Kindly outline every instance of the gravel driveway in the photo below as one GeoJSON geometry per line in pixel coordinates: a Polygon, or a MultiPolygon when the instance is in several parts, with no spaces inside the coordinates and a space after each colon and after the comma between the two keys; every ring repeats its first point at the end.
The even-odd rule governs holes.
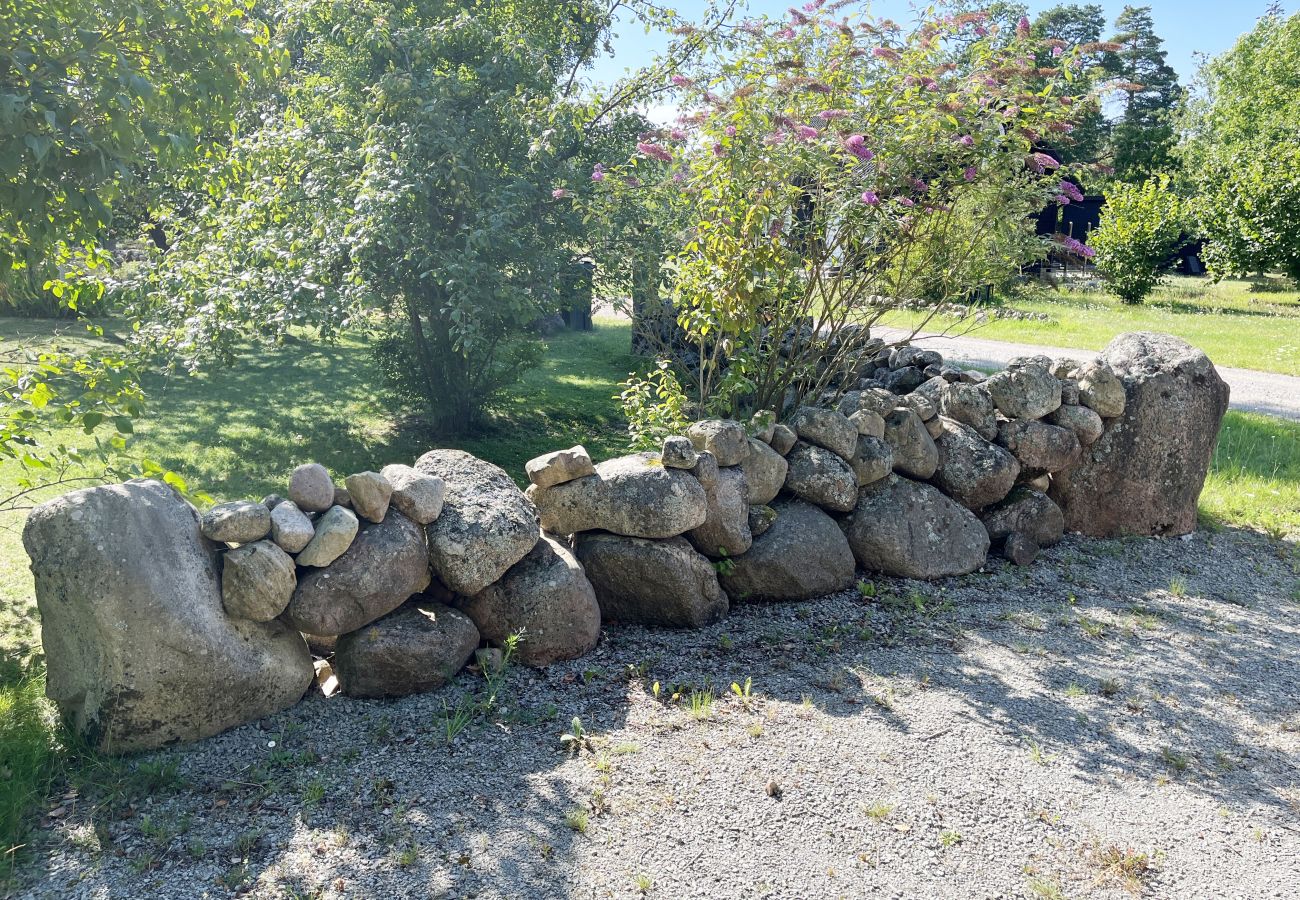
{"type": "MultiPolygon", "coordinates": [[[[1065,357],[1083,360],[1095,355],[1094,351],[998,341],[961,334],[927,333],[919,334],[914,341],[918,346],[939,351],[948,362],[985,369],[1001,369],[1014,357],[1024,355],[1046,355],[1053,358],[1065,357]]],[[[1219,373],[1231,388],[1230,408],[1300,421],[1300,377],[1244,369],[1216,366],[1219,373]]],[[[872,327],[872,334],[887,340],[897,340],[909,335],[905,329],[877,325],[872,327]]]]}
{"type": "Polygon", "coordinates": [[[447,746],[447,711],[482,680],[464,673],[452,691],[388,702],[312,698],[288,712],[187,748],[147,757],[113,807],[69,797],[40,834],[22,897],[630,897],[697,898],[766,897],[1300,897],[1300,546],[1227,529],[1179,540],[1068,540],[1025,570],[991,560],[986,572],[934,584],[892,580],[807,603],[740,606],[718,626],[691,632],[609,627],[593,655],[541,671],[511,669],[497,715],[476,718],[447,746]],[[592,747],[568,756],[558,738],[578,716],[592,747]],[[750,680],[748,700],[729,690],[750,680]]]}

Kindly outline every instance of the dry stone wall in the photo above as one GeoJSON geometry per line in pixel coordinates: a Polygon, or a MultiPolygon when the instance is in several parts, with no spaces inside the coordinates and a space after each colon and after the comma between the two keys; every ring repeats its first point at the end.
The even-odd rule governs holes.
{"type": "Polygon", "coordinates": [[[315,680],[357,697],[396,696],[441,687],[476,655],[519,633],[518,660],[537,667],[584,654],[596,646],[602,627],[624,623],[691,629],[719,621],[733,603],[809,599],[851,587],[859,570],[920,580],[978,571],[991,551],[1025,566],[1069,528],[1091,534],[1178,534],[1195,527],[1195,507],[1227,400],[1227,388],[1204,355],[1173,337],[1145,333],[1122,336],[1091,361],[1020,358],[989,377],[945,364],[936,352],[909,346],[882,348],[860,361],[855,383],[773,419],[699,421],[655,450],[595,462],[580,445],[530,460],[526,493],[501,468],[457,450],[431,450],[413,464],[349,474],[339,486],[322,464],[302,464],[288,477],[287,495],[219,504],[201,515],[169,487],[150,480],[73,491],[34,510],[23,534],[36,578],[51,695],[75,727],[107,751],[129,751],[200,738],[293,705],[315,680]]]}

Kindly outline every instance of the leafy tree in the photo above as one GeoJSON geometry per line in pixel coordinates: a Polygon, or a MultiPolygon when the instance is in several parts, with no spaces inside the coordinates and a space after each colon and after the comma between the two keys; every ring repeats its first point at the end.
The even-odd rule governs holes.
{"type": "MultiPolygon", "coordinates": [[[[43,312],[62,307],[82,311],[103,287],[86,287],[78,272],[103,270],[108,255],[99,247],[117,202],[138,184],[142,172],[165,173],[225,132],[249,83],[273,70],[281,56],[270,46],[266,27],[253,17],[250,0],[208,0],[204,4],[138,0],[8,0],[0,5],[0,304],[31,304],[43,312]]],[[[0,499],[0,507],[20,506],[35,488],[125,464],[122,452],[144,401],[134,373],[137,360],[120,349],[108,352],[5,342],[0,349],[0,457],[18,461],[25,469],[16,494],[0,499]],[[77,426],[94,439],[80,446],[51,438],[53,429],[77,426]]],[[[133,464],[133,473],[166,474],[156,465],[133,464]]]]}
{"type": "Polygon", "coordinates": [[[1295,97],[1300,94],[1300,13],[1285,17],[1275,14],[1266,16],[1230,50],[1210,62],[1202,72],[1205,88],[1204,97],[1190,108],[1187,120],[1189,139],[1181,150],[1198,191],[1195,202],[1198,221],[1207,240],[1205,258],[1214,275],[1242,274],[1280,270],[1300,283],[1300,230],[1296,226],[1295,211],[1300,205],[1300,121],[1295,112],[1295,97]]]}
{"type": "Polygon", "coordinates": [[[609,8],[595,0],[558,4],[545,0],[308,1],[295,6],[281,26],[284,41],[295,48],[295,66],[275,99],[260,112],[260,124],[239,137],[225,157],[198,172],[173,200],[166,218],[177,234],[174,248],[159,257],[143,290],[146,317],[165,324],[148,336],[194,366],[208,354],[228,352],[246,334],[280,338],[296,325],[315,326],[327,335],[360,322],[378,331],[377,364],[402,399],[418,405],[438,432],[459,433],[477,426],[490,399],[537,359],[538,346],[526,327],[554,306],[574,256],[593,248],[581,214],[569,197],[590,179],[594,148],[629,132],[616,101],[586,97],[576,76],[609,28],[609,8]]]}
{"type": "MultiPolygon", "coordinates": [[[[1075,171],[1098,162],[1105,154],[1109,128],[1097,96],[1081,89],[1085,85],[1098,88],[1107,75],[1103,65],[1096,65],[1082,71],[1074,89],[1081,97],[1075,120],[1068,135],[1053,138],[1053,147],[1064,165],[1075,171]]],[[[1098,46],[1106,26],[1105,12],[1100,5],[1061,4],[1043,11],[1033,20],[1032,29],[1034,36],[1052,42],[1052,47],[1070,48],[1098,46]]],[[[1040,53],[1040,64],[1050,65],[1055,49],[1040,53]]]]}
{"type": "Polygon", "coordinates": [[[1115,20],[1115,33],[1110,40],[1119,47],[1106,57],[1106,65],[1121,95],[1122,112],[1111,128],[1110,140],[1112,161],[1116,179],[1131,184],[1143,184],[1152,174],[1171,170],[1175,164],[1173,152],[1178,140],[1174,125],[1174,113],[1184,94],[1174,71],[1166,62],[1167,53],[1162,49],[1163,41],[1156,33],[1150,7],[1126,7],[1115,20]]]}
{"type": "Polygon", "coordinates": [[[1099,225],[1090,233],[1088,243],[1095,252],[1095,264],[1106,280],[1107,289],[1126,303],[1140,304],[1160,281],[1161,269],[1178,244],[1182,233],[1182,202],[1171,189],[1168,175],[1159,175],[1138,186],[1117,183],[1107,194],[1099,225]]]}
{"type": "MultiPolygon", "coordinates": [[[[1083,65],[1077,50],[1054,57],[1056,75],[1028,62],[1043,46],[1031,37],[1027,20],[1004,35],[978,12],[921,23],[913,30],[862,15],[839,21],[833,12],[791,10],[789,22],[745,22],[719,49],[718,60],[677,78],[683,110],[681,125],[646,137],[627,164],[608,171],[601,182],[617,193],[655,185],[689,207],[689,227],[668,263],[665,285],[691,352],[672,356],[647,380],[628,383],[624,402],[680,412],[689,397],[690,412],[739,416],[754,410],[782,411],[785,405],[852,381],[845,377],[862,363],[871,324],[901,303],[922,299],[929,308],[1003,276],[1044,250],[1033,234],[1029,216],[1062,190],[1057,161],[1036,150],[1036,138],[1074,115],[1064,72],[1083,65]]],[[[633,407],[628,418],[644,431],[664,426],[664,417],[633,407]]]]}

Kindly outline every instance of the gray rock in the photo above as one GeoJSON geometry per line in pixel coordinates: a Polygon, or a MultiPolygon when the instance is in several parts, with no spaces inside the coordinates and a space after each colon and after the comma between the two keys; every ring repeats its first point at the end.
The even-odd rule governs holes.
{"type": "Polygon", "coordinates": [[[277,494],[269,494],[264,497],[261,502],[270,510],[274,511],[275,507],[286,501],[287,499],[277,494]]]}
{"type": "Polygon", "coordinates": [[[927,416],[921,408],[913,407],[927,422],[937,414],[941,395],[948,384],[948,380],[941,376],[936,374],[920,385],[903,400],[913,397],[926,400],[931,404],[932,410],[931,414],[927,416]]]}
{"type": "Polygon", "coordinates": [[[460,611],[432,601],[417,599],[373,622],[339,638],[332,662],[342,693],[352,697],[373,698],[402,696],[435,690],[450,681],[470,659],[479,643],[479,633],[470,618],[460,611]]]}
{"type": "Polygon", "coordinates": [[[995,406],[1008,418],[1019,419],[1038,419],[1060,406],[1061,398],[1060,383],[1046,367],[1029,362],[1014,367],[1010,367],[991,376],[984,383],[995,406]]]}
{"type": "Polygon", "coordinates": [[[1072,471],[1052,476],[1051,497],[1062,507],[1068,529],[1092,535],[1146,534],[1179,535],[1195,529],[1198,501],[1230,392],[1205,354],[1171,335],[1142,332],[1117,336],[1102,353],[1102,360],[1122,379],[1126,401],[1122,416],[1107,421],[1103,436],[1090,446],[1072,471]]]}
{"type": "Polygon", "coordinates": [[[728,612],[728,598],[720,587],[714,566],[680,537],[660,540],[627,537],[601,532],[588,532],[576,536],[574,552],[594,590],[603,621],[654,626],[700,628],[720,620],[728,612]]]}
{"type": "Polygon", "coordinates": [[[844,527],[854,555],[863,568],[901,577],[932,579],[971,572],[984,564],[989,547],[989,537],[984,527],[972,513],[932,486],[892,475],[860,489],[858,505],[844,527]]]}
{"type": "Polygon", "coordinates": [[[1019,486],[1006,499],[985,512],[981,517],[992,543],[997,546],[1010,535],[1016,533],[1023,535],[1039,548],[1053,546],[1061,540],[1064,530],[1064,518],[1060,507],[1043,493],[1026,486],[1019,486]]]}
{"type": "Polygon", "coordinates": [[[1016,458],[1006,450],[985,440],[973,428],[946,417],[940,419],[944,431],[936,441],[939,457],[939,463],[932,482],[949,496],[968,509],[975,510],[1004,499],[1012,488],[1022,469],[1016,458]]]}
{"type": "Polygon", "coordinates": [[[924,423],[925,428],[932,440],[937,440],[944,430],[943,421],[943,417],[936,417],[924,423]]]}
{"type": "Polygon", "coordinates": [[[297,583],[294,561],[285,551],[270,541],[263,540],[245,544],[224,554],[221,581],[223,608],[232,617],[267,623],[278,617],[285,609],[290,601],[297,583]]]}
{"type": "Polygon", "coordinates": [[[799,600],[810,599],[843,590],[852,584],[855,568],[852,554],[842,531],[833,519],[815,506],[798,500],[783,500],[773,504],[775,520],[767,530],[755,539],[749,551],[723,568],[720,580],[732,601],[749,600],[799,600]]]}
{"type": "Polygon", "coordinates": [[[756,538],[770,528],[776,518],[776,511],[770,505],[758,505],[750,507],[748,519],[751,535],[756,538]]]}
{"type": "Polygon", "coordinates": [[[899,369],[907,367],[913,367],[924,369],[929,366],[935,366],[942,365],[943,360],[941,355],[938,351],[924,349],[911,345],[904,345],[892,349],[889,358],[889,365],[891,369],[899,369]]]}
{"type": "Polygon", "coordinates": [[[1032,564],[1037,557],[1040,547],[1026,536],[1018,532],[1014,532],[1006,537],[1001,543],[999,553],[1014,564],[1018,566],[1027,566],[1032,564]]]}
{"type": "Polygon", "coordinates": [[[345,487],[335,485],[334,489],[333,506],[341,507],[345,509],[352,510],[353,506],[351,495],[345,487]]]}
{"type": "Polygon", "coordinates": [[[928,479],[933,475],[938,464],[938,452],[934,442],[920,418],[913,410],[903,407],[894,409],[885,419],[885,440],[893,450],[894,470],[919,479],[928,479]]]}
{"type": "Polygon", "coordinates": [[[341,635],[355,630],[387,614],[430,585],[427,548],[421,527],[394,510],[381,523],[369,524],[361,531],[348,549],[329,566],[303,574],[282,618],[298,631],[318,635],[341,635]]]}
{"type": "Polygon", "coordinates": [[[846,461],[852,457],[858,437],[858,429],[847,417],[837,411],[807,406],[799,407],[790,424],[800,439],[808,443],[830,450],[846,461]]]}
{"type": "Polygon", "coordinates": [[[629,536],[659,538],[676,536],[704,524],[708,514],[708,500],[703,480],[681,470],[663,467],[657,454],[641,453],[611,459],[598,464],[594,475],[545,489],[529,488],[529,494],[540,512],[542,527],[550,533],[566,535],[589,530],[604,530],[629,536]]]}
{"type": "Polygon", "coordinates": [[[1090,445],[1102,435],[1104,427],[1101,417],[1093,410],[1085,406],[1065,404],[1043,418],[1045,422],[1072,431],[1081,445],[1090,445]]]}
{"type": "Polygon", "coordinates": [[[531,459],[525,465],[525,471],[531,483],[541,488],[546,488],[592,474],[595,470],[591,457],[581,444],[567,449],[554,451],[531,459]]]}
{"type": "Polygon", "coordinates": [[[987,390],[979,386],[957,382],[948,385],[940,395],[939,406],[940,414],[969,426],[986,440],[994,440],[997,434],[997,416],[993,402],[987,390]]]}
{"type": "Polygon", "coordinates": [[[748,502],[752,505],[762,505],[771,502],[777,495],[784,484],[788,471],[788,460],[766,444],[750,438],[750,453],[743,465],[748,489],[748,502]]]}
{"type": "Polygon", "coordinates": [[[766,444],[770,444],[773,438],[776,421],[774,413],[769,410],[759,410],[754,413],[751,419],[749,427],[749,434],[751,438],[756,439],[766,444]]]}
{"type": "Polygon", "coordinates": [[[879,378],[884,387],[894,393],[900,395],[909,393],[927,379],[925,375],[921,369],[910,366],[889,371],[879,378]]]}
{"type": "Polygon", "coordinates": [[[729,466],[741,464],[748,452],[747,434],[741,424],[732,420],[711,419],[697,422],[688,427],[687,436],[697,450],[706,450],[713,453],[720,466],[729,466]]]}
{"type": "Polygon", "coordinates": [[[289,486],[289,498],[295,502],[299,508],[307,512],[318,512],[326,510],[334,505],[335,493],[335,486],[329,473],[322,464],[308,463],[298,466],[291,475],[289,486]]]}
{"type": "Polygon", "coordinates": [[[694,468],[698,461],[699,455],[688,438],[681,436],[670,436],[664,440],[661,452],[661,460],[663,465],[670,468],[689,470],[694,468]]]}
{"type": "Polygon", "coordinates": [[[937,412],[934,404],[923,395],[913,393],[901,398],[899,405],[913,410],[924,423],[936,418],[937,412]]]}
{"type": "Polygon", "coordinates": [[[860,487],[878,480],[889,474],[893,468],[893,451],[890,445],[880,438],[868,435],[861,435],[858,440],[854,455],[849,464],[854,473],[856,486],[860,487]]]}
{"type": "Polygon", "coordinates": [[[393,487],[380,473],[366,471],[346,476],[345,487],[352,503],[352,507],[358,516],[371,522],[382,522],[389,508],[393,487]]]}
{"type": "Polygon", "coordinates": [[[782,422],[774,425],[772,438],[768,443],[779,455],[786,456],[795,445],[798,439],[794,431],[782,422]]]}
{"type": "Polygon", "coordinates": [[[840,512],[847,512],[853,508],[856,496],[856,481],[854,471],[844,459],[830,450],[801,442],[787,456],[789,467],[784,488],[796,496],[824,508],[840,512]]]}
{"type": "Polygon", "coordinates": [[[1078,368],[1075,373],[1081,403],[1094,411],[1103,418],[1114,418],[1123,414],[1126,403],[1126,387],[1109,364],[1102,360],[1094,360],[1078,368]]]}
{"type": "Polygon", "coordinates": [[[314,678],[310,655],[301,636],[279,621],[262,623],[228,617],[223,608],[215,547],[201,537],[198,513],[171,488],[153,480],[80,489],[41,504],[28,517],[22,539],[31,559],[45,655],[46,691],[73,730],[100,752],[125,753],[152,749],[176,742],[197,740],[286,709],[300,699],[314,678]]]}
{"type": "Polygon", "coordinates": [[[745,552],[753,540],[748,526],[749,492],[746,475],[742,468],[738,466],[719,469],[712,485],[705,485],[707,516],[704,523],[686,533],[687,540],[700,552],[711,557],[735,556],[745,552]]]}
{"type": "Polygon", "coordinates": [[[1030,420],[1005,420],[999,423],[998,444],[1004,447],[1014,455],[1024,469],[1034,471],[1056,472],[1071,466],[1080,458],[1080,442],[1073,431],[1040,421],[1030,420]]]}
{"type": "Polygon", "coordinates": [[[483,638],[501,646],[511,634],[523,632],[517,652],[518,660],[528,665],[540,666],[581,656],[595,647],[600,633],[600,608],[592,586],[579,563],[569,551],[553,539],[544,536],[526,556],[510,568],[499,580],[470,598],[458,598],[457,604],[476,624],[483,638]]]}
{"type": "Polygon", "coordinates": [[[1063,379],[1061,382],[1061,389],[1062,405],[1080,405],[1081,401],[1081,397],[1077,382],[1072,379],[1063,379]]]}
{"type": "Polygon", "coordinates": [[[689,472],[707,489],[716,485],[720,468],[715,457],[708,451],[697,451],[696,463],[689,472]]]}
{"type": "Polygon", "coordinates": [[[382,469],[381,474],[394,488],[389,502],[405,516],[420,525],[427,525],[435,521],[441,513],[445,501],[446,485],[442,478],[417,471],[412,467],[400,464],[389,464],[382,469]]]}
{"type": "Polygon", "coordinates": [[[271,510],[271,536],[273,541],[286,552],[294,554],[301,552],[311,541],[315,533],[314,525],[309,517],[299,509],[293,501],[284,500],[271,510]]]}
{"type": "Polygon", "coordinates": [[[202,515],[201,530],[203,536],[215,541],[229,543],[246,543],[263,539],[271,530],[271,511],[262,503],[244,500],[217,504],[202,515]]]}
{"type": "Polygon", "coordinates": [[[858,410],[849,416],[849,420],[854,424],[860,436],[868,436],[883,439],[884,435],[884,418],[879,414],[870,410],[858,410]]]}
{"type": "Polygon", "coordinates": [[[331,564],[349,549],[358,531],[359,523],[355,514],[350,510],[338,505],[329,508],[315,524],[314,536],[304,549],[298,554],[297,561],[300,566],[323,567],[331,564]]]}
{"type": "Polygon", "coordinates": [[[416,463],[416,471],[441,478],[445,485],[445,503],[438,518],[426,526],[431,566],[441,582],[453,591],[467,595],[475,594],[501,577],[503,573],[527,554],[537,542],[540,531],[535,507],[501,468],[459,450],[439,449],[424,454],[416,463]]]}
{"type": "Polygon", "coordinates": [[[1059,358],[1051,361],[1049,369],[1055,377],[1062,381],[1073,378],[1073,373],[1083,365],[1079,360],[1068,358],[1059,358]]]}

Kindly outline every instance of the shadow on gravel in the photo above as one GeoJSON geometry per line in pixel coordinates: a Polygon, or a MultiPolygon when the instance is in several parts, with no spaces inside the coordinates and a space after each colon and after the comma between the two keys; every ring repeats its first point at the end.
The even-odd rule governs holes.
{"type": "MultiPolygon", "coordinates": [[[[652,829],[657,808],[691,792],[692,771],[652,764],[637,744],[671,741],[689,753],[746,754],[746,729],[782,704],[809,710],[796,727],[816,730],[821,714],[841,720],[871,745],[873,734],[906,734],[903,771],[945,764],[945,742],[983,742],[1026,760],[1032,755],[1100,793],[1120,781],[1174,782],[1224,803],[1290,808],[1298,780],[1294,759],[1279,746],[1285,728],[1300,728],[1300,609],[1278,586],[1295,584],[1300,549],[1250,532],[1229,530],[1177,540],[1067,541],[1024,570],[991,560],[987,572],[935,584],[876,578],[859,590],[800,604],[738,605],[726,621],[694,632],[610,626],[593,654],[543,670],[513,669],[501,705],[452,736],[457,698],[482,683],[470,673],[442,693],[384,702],[315,697],[278,716],[188,747],[131,762],[156,774],[148,791],[125,792],[94,813],[77,804],[37,851],[34,896],[59,896],[71,885],[86,895],[188,897],[202,893],[280,897],[586,897],[573,886],[593,876],[583,865],[627,810],[598,825],[607,791],[634,789],[652,829]],[[558,741],[577,717],[594,749],[572,758],[558,741]],[[756,699],[753,712],[742,696],[748,679],[756,699]]],[[[614,854],[621,871],[600,870],[599,877],[630,891],[637,873],[693,836],[667,834],[614,854]]],[[[854,764],[874,766],[869,752],[854,764]]]]}

